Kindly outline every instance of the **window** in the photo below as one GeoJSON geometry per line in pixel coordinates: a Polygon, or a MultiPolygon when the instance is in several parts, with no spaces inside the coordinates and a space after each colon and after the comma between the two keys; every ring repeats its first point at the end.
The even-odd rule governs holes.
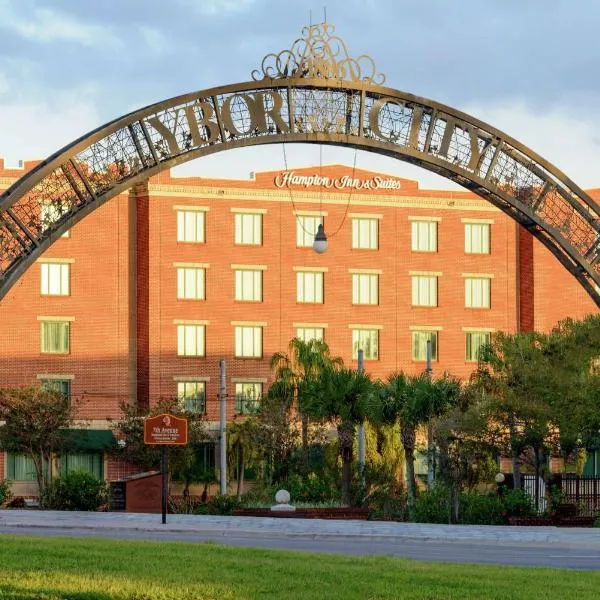
{"type": "Polygon", "coordinates": [[[323,272],[313,272],[297,271],[297,302],[304,303],[323,303],[323,272]]]}
{"type": "Polygon", "coordinates": [[[303,216],[297,215],[296,217],[297,247],[312,247],[319,224],[323,224],[323,217],[319,216],[303,216]]]}
{"type": "MultiPolygon", "coordinates": [[[[7,453],[7,479],[13,481],[35,481],[37,480],[35,467],[33,459],[28,455],[7,453]]],[[[47,470],[47,464],[45,466],[47,470]]]]}
{"type": "Polygon", "coordinates": [[[467,362],[477,362],[479,358],[480,349],[485,345],[489,344],[491,339],[491,334],[488,332],[466,332],[466,347],[465,358],[467,362]]]}
{"type": "Polygon", "coordinates": [[[490,308],[490,278],[486,277],[467,277],[465,280],[465,306],[472,308],[490,308]]]}
{"type": "Polygon", "coordinates": [[[262,302],[262,270],[245,270],[235,270],[235,301],[245,301],[262,302]]]}
{"type": "Polygon", "coordinates": [[[378,305],[378,292],[379,276],[375,274],[354,273],[352,276],[352,303],[357,304],[378,305]]]}
{"type": "Polygon", "coordinates": [[[363,349],[363,356],[365,360],[378,360],[379,331],[376,329],[358,329],[352,330],[352,353],[353,359],[358,359],[358,349],[363,349]]]}
{"type": "Polygon", "coordinates": [[[427,361],[427,340],[431,341],[431,359],[435,361],[438,357],[437,351],[438,343],[438,333],[435,331],[412,331],[412,361],[427,361]]]}
{"type": "Polygon", "coordinates": [[[184,242],[205,243],[205,215],[203,211],[177,210],[177,242],[184,242]]]}
{"type": "Polygon", "coordinates": [[[378,220],[371,218],[352,218],[352,249],[378,249],[378,220]]]}
{"type": "Polygon", "coordinates": [[[419,221],[411,221],[412,239],[412,252],[437,252],[437,221],[419,221]]]}
{"type": "Polygon", "coordinates": [[[412,306],[422,306],[437,307],[437,276],[423,275],[414,275],[412,278],[412,306]]]}
{"type": "Polygon", "coordinates": [[[68,296],[70,292],[70,265],[61,263],[41,263],[41,295],[55,295],[68,296]]]}
{"type": "Polygon", "coordinates": [[[205,268],[189,268],[177,268],[177,299],[205,300],[205,268]]]}
{"type": "Polygon", "coordinates": [[[177,326],[177,352],[178,356],[205,356],[205,325],[186,324],[182,324],[177,326]]]}
{"type": "Polygon", "coordinates": [[[55,354],[68,354],[70,350],[70,322],[56,321],[41,321],[41,352],[55,354]]]}
{"type": "Polygon", "coordinates": [[[252,414],[257,411],[262,394],[262,388],[263,384],[259,382],[239,382],[235,384],[235,406],[236,413],[241,415],[248,414],[252,414]]]}
{"type": "Polygon", "coordinates": [[[201,381],[194,382],[177,382],[177,394],[178,402],[182,409],[189,412],[198,413],[204,413],[206,409],[206,383],[201,381]]]}
{"type": "Polygon", "coordinates": [[[60,393],[68,400],[70,401],[71,395],[71,380],[67,379],[41,379],[40,383],[43,389],[60,393]]]}
{"type": "Polygon", "coordinates": [[[235,326],[235,357],[252,358],[262,358],[262,327],[258,326],[235,326]]]}
{"type": "MultiPolygon", "coordinates": [[[[42,231],[49,228],[63,216],[69,209],[68,207],[60,204],[50,204],[42,203],[40,206],[40,218],[42,231]]],[[[62,234],[61,238],[70,238],[70,231],[68,230],[62,234]]]]}
{"type": "Polygon", "coordinates": [[[490,225],[486,223],[465,223],[465,253],[484,254],[490,254],[490,225]]]}
{"type": "Polygon", "coordinates": [[[301,340],[305,342],[309,342],[311,340],[324,341],[324,328],[320,327],[298,327],[297,330],[296,337],[301,340]]]}
{"type": "Polygon", "coordinates": [[[235,213],[235,244],[244,245],[262,245],[262,214],[255,214],[235,213]]]}
{"type": "Polygon", "coordinates": [[[103,457],[101,452],[91,452],[90,453],[64,454],[60,456],[60,462],[59,469],[61,476],[71,472],[84,472],[94,476],[98,479],[103,480],[103,457]]]}

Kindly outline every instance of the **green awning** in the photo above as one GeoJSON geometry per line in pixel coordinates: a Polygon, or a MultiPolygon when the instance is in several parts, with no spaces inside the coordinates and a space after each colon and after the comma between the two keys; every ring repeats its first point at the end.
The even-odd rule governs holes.
{"type": "Polygon", "coordinates": [[[70,429],[64,431],[61,449],[66,452],[70,452],[74,453],[96,451],[105,451],[116,447],[116,440],[111,430],[89,429],[70,429]]]}

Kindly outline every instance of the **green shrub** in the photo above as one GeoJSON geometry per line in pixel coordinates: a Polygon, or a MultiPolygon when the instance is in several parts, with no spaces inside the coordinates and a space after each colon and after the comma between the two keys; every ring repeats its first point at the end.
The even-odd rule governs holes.
{"type": "Polygon", "coordinates": [[[459,516],[459,523],[463,524],[480,525],[497,525],[504,524],[505,520],[504,516],[505,506],[501,498],[496,494],[480,494],[472,491],[460,493],[459,516]]]}
{"type": "Polygon", "coordinates": [[[233,514],[233,511],[241,505],[240,501],[236,496],[222,495],[217,495],[209,501],[206,505],[198,507],[194,514],[225,515],[229,515],[233,514]]]}
{"type": "MultiPolygon", "coordinates": [[[[535,514],[532,501],[529,495],[522,490],[509,490],[502,497],[495,494],[482,494],[472,491],[465,491],[459,494],[459,510],[458,523],[462,524],[485,525],[505,524],[509,516],[530,516],[535,514]]],[[[437,485],[432,491],[421,492],[417,498],[416,507],[417,521],[427,523],[449,523],[451,508],[450,492],[445,486],[437,485]]]]}
{"type": "Polygon", "coordinates": [[[502,496],[502,499],[504,507],[504,515],[508,520],[508,517],[523,517],[536,515],[532,497],[522,489],[507,490],[502,496]]]}
{"type": "Polygon", "coordinates": [[[416,500],[416,521],[423,523],[449,523],[449,493],[448,489],[441,485],[436,485],[432,490],[419,493],[416,500]]]}
{"type": "Polygon", "coordinates": [[[3,479],[0,482],[0,507],[9,502],[12,497],[12,494],[10,488],[10,484],[7,480],[3,479]]]}
{"type": "Polygon", "coordinates": [[[109,489],[107,483],[88,473],[81,471],[74,471],[55,479],[49,489],[46,506],[55,510],[65,510],[94,511],[107,502],[109,494],[109,489]]]}

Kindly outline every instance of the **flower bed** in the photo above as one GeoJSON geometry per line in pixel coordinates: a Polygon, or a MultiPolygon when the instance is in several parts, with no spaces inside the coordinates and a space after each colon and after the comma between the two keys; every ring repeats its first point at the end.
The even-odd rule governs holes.
{"type": "Polygon", "coordinates": [[[364,508],[341,507],[297,508],[294,512],[273,511],[269,508],[254,508],[246,507],[234,510],[234,516],[263,517],[290,518],[319,519],[326,519],[330,520],[334,519],[343,520],[366,520],[368,516],[368,509],[364,508]]]}

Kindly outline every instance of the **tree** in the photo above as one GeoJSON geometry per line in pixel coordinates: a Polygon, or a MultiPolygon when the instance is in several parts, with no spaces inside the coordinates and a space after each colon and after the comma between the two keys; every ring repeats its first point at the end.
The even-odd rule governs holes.
{"type": "Polygon", "coordinates": [[[51,468],[53,455],[65,444],[65,430],[71,427],[76,415],[75,408],[71,406],[69,399],[59,392],[41,387],[31,387],[6,389],[0,390],[0,421],[6,422],[0,429],[0,447],[10,452],[28,455],[33,460],[40,497],[40,505],[44,508],[52,478],[51,468]]]}
{"type": "Polygon", "coordinates": [[[262,459],[259,442],[260,438],[260,425],[254,418],[246,418],[245,420],[229,424],[228,428],[227,439],[230,462],[236,461],[237,475],[237,487],[236,494],[238,498],[242,496],[245,469],[255,465],[262,459]]]}
{"type": "Polygon", "coordinates": [[[353,458],[353,451],[356,426],[361,423],[371,414],[374,386],[368,374],[336,365],[330,365],[322,371],[319,379],[311,382],[311,390],[306,395],[305,409],[309,415],[316,419],[328,422],[335,422],[337,426],[339,449],[342,460],[342,478],[341,487],[342,499],[345,503],[349,503],[349,489],[351,478],[351,469],[353,458]]]}
{"type": "Polygon", "coordinates": [[[414,471],[416,436],[417,429],[427,424],[434,418],[442,414],[450,407],[458,403],[460,387],[457,381],[449,377],[431,380],[426,375],[412,376],[406,376],[403,372],[391,374],[385,384],[379,388],[380,403],[377,408],[380,422],[391,424],[399,423],[401,437],[406,459],[407,500],[409,520],[414,522],[416,518],[416,485],[414,471]]]}
{"type": "Polygon", "coordinates": [[[115,423],[115,429],[119,432],[124,443],[120,445],[114,452],[115,456],[144,470],[159,469],[161,451],[160,446],[144,444],[144,417],[168,413],[188,419],[188,446],[174,446],[169,449],[169,464],[171,473],[184,473],[187,469],[191,469],[196,458],[194,446],[200,443],[211,439],[206,427],[203,413],[189,412],[183,409],[176,398],[160,399],[150,411],[141,409],[134,405],[123,403],[119,406],[123,417],[115,423]]]}
{"type": "Polygon", "coordinates": [[[574,379],[569,375],[563,383],[558,375],[563,371],[551,356],[548,336],[535,332],[518,332],[513,334],[498,332],[492,336],[491,343],[482,349],[479,366],[473,381],[480,386],[490,401],[490,427],[495,428],[500,447],[508,448],[513,464],[514,489],[520,488],[520,465],[522,460],[530,460],[536,474],[536,489],[547,457],[557,442],[556,406],[559,395],[565,392],[564,384],[574,379]]]}
{"type": "Polygon", "coordinates": [[[270,366],[274,373],[274,385],[278,385],[290,392],[291,397],[294,401],[301,418],[301,422],[303,461],[303,470],[306,475],[308,471],[309,461],[309,412],[306,407],[312,403],[311,395],[315,388],[315,384],[326,369],[333,365],[342,365],[341,359],[337,357],[331,357],[328,345],[321,340],[313,339],[306,342],[298,338],[293,338],[289,344],[288,354],[281,352],[276,353],[271,357],[270,366]]]}

